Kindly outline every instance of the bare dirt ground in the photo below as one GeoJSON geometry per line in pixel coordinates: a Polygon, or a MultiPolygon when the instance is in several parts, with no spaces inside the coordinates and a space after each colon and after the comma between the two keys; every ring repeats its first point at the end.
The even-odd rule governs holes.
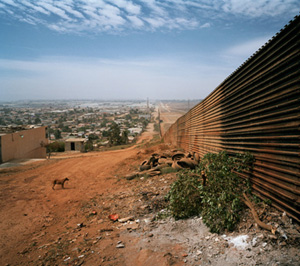
{"type": "Polygon", "coordinates": [[[160,114],[160,118],[163,122],[161,124],[161,132],[163,136],[166,131],[167,131],[172,124],[176,122],[177,119],[187,113],[190,109],[198,104],[201,100],[193,100],[189,101],[178,101],[180,102],[174,101],[165,102],[160,102],[159,106],[160,114]]]}
{"type": "Polygon", "coordinates": [[[161,134],[164,135],[165,133],[174,122],[176,122],[177,119],[186,113],[186,111],[185,110],[181,110],[177,108],[173,108],[175,107],[170,103],[160,103],[160,120],[162,121],[161,124],[161,134]]]}
{"type": "Polygon", "coordinates": [[[290,223],[289,219],[278,218],[281,214],[272,209],[266,219],[277,219],[278,226],[284,233],[275,236],[255,227],[249,213],[245,213],[244,221],[236,231],[222,236],[210,233],[200,217],[176,221],[172,218],[158,219],[158,217],[163,216],[166,203],[164,198],[176,176],[174,173],[148,178],[141,177],[130,181],[122,177],[135,170],[142,161],[153,153],[169,148],[163,144],[152,146],[143,143],[150,140],[153,134],[151,131],[144,134],[137,146],[121,150],[51,157],[52,159],[0,170],[0,265],[148,265],[295,265],[299,265],[299,226],[290,223]],[[54,178],[70,178],[63,189],[57,185],[53,191],[51,182],[54,178]],[[112,214],[116,214],[125,219],[114,222],[107,217],[112,214]]]}

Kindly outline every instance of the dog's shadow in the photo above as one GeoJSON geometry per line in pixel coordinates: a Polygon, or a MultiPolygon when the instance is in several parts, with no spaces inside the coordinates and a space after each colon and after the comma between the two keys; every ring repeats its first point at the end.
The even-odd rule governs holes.
{"type": "Polygon", "coordinates": [[[60,188],[62,187],[58,187],[53,189],[51,189],[55,191],[55,190],[59,191],[64,190],[71,190],[76,188],[74,187],[68,187],[60,188]]]}

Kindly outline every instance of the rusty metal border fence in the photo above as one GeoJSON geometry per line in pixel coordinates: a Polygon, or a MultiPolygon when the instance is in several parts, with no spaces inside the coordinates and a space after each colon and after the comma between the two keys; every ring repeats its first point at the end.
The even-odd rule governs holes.
{"type": "Polygon", "coordinates": [[[205,99],[176,121],[163,136],[164,141],[175,145],[191,152],[199,152],[201,157],[208,152],[217,152],[225,150],[231,153],[244,152],[248,151],[255,156],[255,161],[253,171],[250,176],[241,176],[245,178],[250,178],[254,191],[262,198],[271,199],[274,206],[285,211],[296,220],[300,221],[300,136],[300,58],[299,54],[300,40],[300,15],[295,18],[254,54],[224,81],[205,99]]]}

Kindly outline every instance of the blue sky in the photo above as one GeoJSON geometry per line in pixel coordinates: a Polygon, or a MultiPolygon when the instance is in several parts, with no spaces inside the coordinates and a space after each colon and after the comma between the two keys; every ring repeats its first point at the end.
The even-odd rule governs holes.
{"type": "Polygon", "coordinates": [[[35,99],[143,99],[148,98],[153,99],[203,99],[218,86],[221,82],[295,16],[299,14],[300,0],[140,0],[38,0],[34,1],[24,0],[0,0],[0,101],[35,99]]]}

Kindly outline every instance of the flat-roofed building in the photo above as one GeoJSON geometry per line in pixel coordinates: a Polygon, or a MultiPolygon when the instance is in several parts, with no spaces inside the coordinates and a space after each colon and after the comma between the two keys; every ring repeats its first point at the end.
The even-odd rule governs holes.
{"type": "Polygon", "coordinates": [[[84,149],[84,145],[86,141],[86,139],[84,138],[70,138],[66,140],[65,141],[65,151],[78,151],[82,152],[86,149],[84,149]]]}
{"type": "Polygon", "coordinates": [[[4,132],[0,133],[0,163],[2,163],[16,159],[46,158],[46,150],[45,146],[48,142],[46,134],[47,129],[46,125],[41,127],[33,128],[25,130],[25,129],[19,128],[15,130],[12,128],[4,132]]]}

